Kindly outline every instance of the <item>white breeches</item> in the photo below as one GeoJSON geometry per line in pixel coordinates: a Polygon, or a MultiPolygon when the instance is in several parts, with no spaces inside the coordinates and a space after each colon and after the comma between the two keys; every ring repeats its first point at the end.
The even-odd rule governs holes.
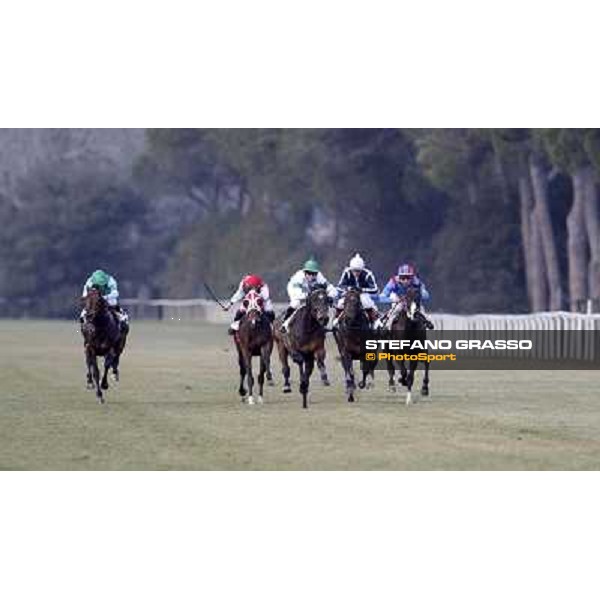
{"type": "Polygon", "coordinates": [[[294,309],[297,309],[305,303],[305,297],[303,296],[298,296],[290,298],[290,307],[294,309]]]}

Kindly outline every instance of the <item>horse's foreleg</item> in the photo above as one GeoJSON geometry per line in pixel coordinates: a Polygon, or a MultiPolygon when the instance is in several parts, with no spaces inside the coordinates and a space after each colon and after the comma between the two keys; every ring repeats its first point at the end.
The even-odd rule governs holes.
{"type": "Polygon", "coordinates": [[[344,353],[342,357],[342,364],[344,369],[345,375],[345,380],[347,399],[348,402],[355,402],[354,393],[356,388],[355,383],[355,378],[352,358],[348,354],[344,353]]]}
{"type": "Polygon", "coordinates": [[[244,359],[246,363],[246,367],[248,388],[248,395],[247,402],[250,406],[254,404],[254,396],[253,398],[254,390],[254,380],[252,366],[252,356],[250,352],[244,352],[244,359]]]}
{"type": "Polygon", "coordinates": [[[95,385],[97,398],[100,403],[104,403],[103,395],[100,386],[100,374],[97,362],[97,358],[93,350],[88,350],[89,354],[88,360],[90,361],[91,368],[93,379],[95,385]]]}
{"type": "Polygon", "coordinates": [[[113,357],[112,366],[112,372],[114,380],[114,381],[118,382],[120,377],[119,370],[120,355],[118,354],[113,357]]]}
{"type": "Polygon", "coordinates": [[[400,374],[401,372],[399,383],[407,388],[408,384],[408,373],[404,360],[400,361],[400,374]]]}
{"type": "Polygon", "coordinates": [[[308,396],[310,380],[314,367],[315,359],[313,354],[307,354],[300,364],[300,378],[301,376],[300,390],[303,400],[303,408],[308,409],[308,396]]]}
{"type": "Polygon", "coordinates": [[[325,360],[326,356],[326,351],[324,346],[316,352],[316,358],[317,366],[319,370],[322,384],[325,386],[329,386],[330,384],[326,368],[325,360]]]}
{"type": "Polygon", "coordinates": [[[265,352],[266,362],[265,360],[266,368],[266,380],[268,386],[274,386],[273,377],[271,367],[271,357],[273,349],[273,340],[265,347],[265,352]]]}
{"type": "Polygon", "coordinates": [[[104,358],[104,370],[101,382],[101,390],[105,390],[109,389],[108,378],[108,372],[112,365],[112,353],[107,353],[104,358]]]}
{"type": "Polygon", "coordinates": [[[258,399],[258,403],[263,404],[263,396],[264,388],[265,376],[269,371],[269,356],[264,347],[261,349],[260,362],[260,368],[258,377],[259,393],[258,399]]]}
{"type": "Polygon", "coordinates": [[[290,376],[289,355],[287,350],[282,342],[278,344],[278,352],[280,360],[282,367],[282,373],[284,380],[283,393],[290,393],[291,391],[290,376]]]}
{"type": "Polygon", "coordinates": [[[414,383],[415,373],[417,366],[417,361],[410,361],[409,366],[407,378],[407,383],[406,385],[407,389],[406,404],[409,405],[412,403],[412,388],[414,383]]]}
{"type": "Polygon", "coordinates": [[[396,392],[395,372],[395,368],[393,360],[387,360],[388,382],[389,391],[396,392]]]}
{"type": "Polygon", "coordinates": [[[375,363],[371,361],[362,360],[361,363],[362,379],[359,384],[359,388],[362,389],[369,388],[374,386],[374,377],[375,363]],[[367,381],[368,376],[371,379],[368,383],[367,381]]]}
{"type": "Polygon", "coordinates": [[[240,380],[238,392],[243,402],[247,393],[244,386],[244,382],[246,375],[246,367],[244,358],[240,349],[238,347],[238,362],[239,366],[240,380]]]}
{"type": "Polygon", "coordinates": [[[429,396],[429,370],[430,366],[429,362],[425,361],[424,364],[424,374],[421,391],[421,395],[424,396],[429,396]]]}
{"type": "Polygon", "coordinates": [[[85,350],[86,368],[87,368],[86,379],[86,387],[90,390],[94,389],[93,375],[93,371],[91,357],[91,353],[86,346],[85,350]]]}

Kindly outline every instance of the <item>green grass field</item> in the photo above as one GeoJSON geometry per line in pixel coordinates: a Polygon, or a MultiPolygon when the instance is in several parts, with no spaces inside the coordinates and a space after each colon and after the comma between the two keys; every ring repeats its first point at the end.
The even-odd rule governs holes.
{"type": "Polygon", "coordinates": [[[432,372],[431,399],[406,408],[402,395],[387,392],[384,374],[379,372],[376,389],[359,393],[359,401],[353,405],[345,403],[340,368],[331,345],[328,366],[334,385],[323,388],[316,376],[313,380],[310,410],[302,411],[298,392],[285,396],[281,392],[278,358],[273,356],[276,387],[266,388],[264,406],[245,406],[238,399],[236,355],[223,327],[197,324],[134,323],[127,352],[123,360],[121,383],[107,391],[107,405],[99,405],[84,384],[85,371],[80,333],[74,322],[0,321],[0,469],[34,470],[259,469],[600,469],[600,372],[432,372]]]}

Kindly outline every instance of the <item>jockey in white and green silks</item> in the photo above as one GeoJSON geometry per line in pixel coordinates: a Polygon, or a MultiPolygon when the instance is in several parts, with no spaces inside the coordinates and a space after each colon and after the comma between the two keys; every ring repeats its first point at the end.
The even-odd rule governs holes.
{"type": "Polygon", "coordinates": [[[314,258],[311,258],[304,263],[303,268],[297,271],[290,279],[287,285],[287,290],[290,301],[289,307],[287,308],[281,330],[285,333],[289,324],[298,308],[302,306],[311,292],[315,285],[321,285],[325,287],[327,295],[332,302],[337,298],[337,290],[324,276],[320,270],[320,266],[314,258]]]}
{"type": "MultiPolygon", "coordinates": [[[[117,317],[120,323],[127,324],[129,319],[127,313],[119,306],[119,294],[117,282],[115,278],[102,270],[95,270],[86,281],[83,288],[82,297],[87,297],[89,290],[95,287],[98,289],[109,306],[117,317]]],[[[85,308],[81,311],[80,318],[81,323],[85,320],[86,313],[85,308]]]]}

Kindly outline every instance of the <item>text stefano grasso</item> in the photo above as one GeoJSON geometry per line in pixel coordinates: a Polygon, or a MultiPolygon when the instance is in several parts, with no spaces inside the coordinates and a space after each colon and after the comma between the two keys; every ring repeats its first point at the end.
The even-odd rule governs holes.
{"type": "Polygon", "coordinates": [[[366,350],[449,350],[453,349],[462,350],[533,350],[533,341],[528,339],[512,340],[499,339],[487,340],[472,339],[468,340],[460,339],[454,340],[446,339],[424,340],[394,339],[366,339],[365,344],[366,350]]]}

